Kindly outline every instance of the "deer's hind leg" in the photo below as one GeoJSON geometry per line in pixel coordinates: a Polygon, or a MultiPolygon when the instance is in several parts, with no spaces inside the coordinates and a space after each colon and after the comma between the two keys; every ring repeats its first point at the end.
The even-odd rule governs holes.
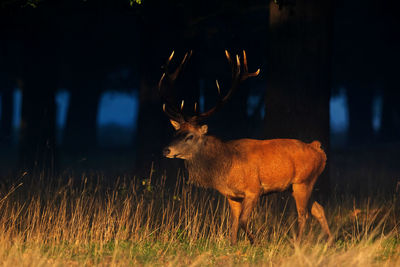
{"type": "Polygon", "coordinates": [[[308,218],[309,214],[308,208],[307,208],[311,193],[312,189],[312,185],[311,187],[310,184],[293,184],[292,186],[293,192],[292,194],[295,200],[298,216],[298,234],[297,238],[299,241],[301,240],[305,225],[308,218]]]}
{"type": "Polygon", "coordinates": [[[325,214],[324,209],[318,202],[314,201],[311,208],[311,214],[317,219],[325,233],[328,235],[329,241],[330,243],[333,239],[333,238],[329,228],[325,214]]]}

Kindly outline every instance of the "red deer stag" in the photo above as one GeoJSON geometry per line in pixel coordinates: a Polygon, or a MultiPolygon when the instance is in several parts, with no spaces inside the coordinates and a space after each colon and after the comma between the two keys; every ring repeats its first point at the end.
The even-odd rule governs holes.
{"type": "MultiPolygon", "coordinates": [[[[188,116],[183,113],[183,100],[180,108],[168,101],[164,94],[166,85],[172,86],[179,73],[190,56],[191,52],[186,54],[174,73],[168,72],[168,65],[173,57],[173,52],[164,67],[164,72],[158,84],[160,95],[164,103],[163,110],[170,119],[172,125],[176,131],[176,138],[162,151],[165,157],[183,159],[188,170],[190,181],[202,187],[215,189],[227,198],[231,208],[232,222],[231,243],[236,245],[239,226],[244,229],[251,243],[255,240],[247,225],[250,215],[260,196],[270,192],[283,191],[292,186],[292,194],[295,200],[298,214],[298,235],[296,239],[300,240],[309,214],[308,202],[315,182],[324,169],[326,162],[326,155],[322,149],[319,141],[314,141],[309,144],[293,139],[278,139],[266,140],[242,139],[225,142],[213,136],[207,135],[208,125],[199,125],[199,122],[209,117],[227,102],[237,88],[240,82],[259,74],[260,69],[253,73],[248,73],[246,54],[243,50],[242,62],[237,54],[233,60],[227,51],[225,51],[226,56],[232,67],[232,84],[230,89],[224,97],[221,96],[218,81],[216,81],[218,92],[220,96],[216,106],[205,112],[201,113],[196,112],[197,103],[194,108],[197,115],[188,116]]],[[[325,215],[323,207],[315,201],[311,205],[311,214],[317,219],[328,236],[332,238],[325,215]]]]}

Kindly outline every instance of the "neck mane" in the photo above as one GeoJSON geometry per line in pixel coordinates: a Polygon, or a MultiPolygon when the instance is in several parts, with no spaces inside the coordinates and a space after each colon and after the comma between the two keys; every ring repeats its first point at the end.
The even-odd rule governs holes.
{"type": "Polygon", "coordinates": [[[204,141],[199,150],[190,160],[186,160],[185,163],[189,173],[189,181],[200,187],[211,188],[219,181],[224,178],[224,177],[231,167],[232,163],[232,157],[235,151],[226,143],[213,136],[206,136],[204,141]]]}

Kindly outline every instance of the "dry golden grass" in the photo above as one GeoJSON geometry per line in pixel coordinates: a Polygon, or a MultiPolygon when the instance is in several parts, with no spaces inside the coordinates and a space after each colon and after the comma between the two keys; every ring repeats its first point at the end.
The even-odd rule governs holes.
{"type": "Polygon", "coordinates": [[[306,266],[400,266],[399,201],[396,194],[371,196],[361,201],[357,201],[350,197],[335,195],[326,207],[327,216],[336,241],[329,248],[318,224],[311,219],[304,240],[299,244],[293,241],[297,225],[294,202],[288,193],[263,197],[252,216],[251,225],[257,237],[257,245],[251,246],[242,233],[239,244],[233,247],[228,242],[229,209],[225,200],[213,191],[194,188],[179,180],[174,192],[165,191],[164,182],[138,179],[119,179],[110,183],[100,176],[84,177],[57,180],[39,179],[30,182],[26,176],[21,183],[3,187],[0,192],[0,266],[30,266],[135,265],[200,266],[209,265],[306,266]]]}

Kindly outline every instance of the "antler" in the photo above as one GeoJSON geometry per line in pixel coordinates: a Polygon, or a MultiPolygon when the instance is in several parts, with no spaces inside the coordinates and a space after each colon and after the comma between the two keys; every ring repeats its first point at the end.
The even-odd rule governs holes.
{"type": "MultiPolygon", "coordinates": [[[[232,70],[232,82],[231,87],[228,92],[224,97],[221,96],[221,92],[220,87],[218,80],[216,80],[216,84],[218,92],[220,97],[216,105],[209,110],[200,114],[196,116],[192,117],[192,120],[198,121],[203,120],[209,117],[216,111],[219,109],[229,100],[233,93],[237,88],[240,83],[250,77],[256,76],[261,72],[259,68],[256,72],[248,73],[247,58],[245,50],[243,50],[243,73],[241,70],[241,64],[240,60],[239,55],[236,55],[235,60],[236,62],[234,63],[228,51],[225,49],[225,54],[231,66],[232,70]]],[[[196,105],[195,108],[196,111],[196,105]]]]}
{"type": "Polygon", "coordinates": [[[187,61],[192,55],[192,51],[187,52],[179,65],[176,70],[172,73],[168,73],[168,68],[169,64],[173,58],[175,52],[173,51],[163,67],[164,71],[162,75],[158,84],[158,88],[159,94],[163,102],[163,110],[165,114],[173,120],[180,121],[184,120],[184,115],[182,111],[184,104],[184,100],[181,101],[180,109],[177,109],[173,104],[169,102],[167,97],[163,94],[166,93],[162,89],[164,81],[167,80],[168,86],[173,87],[176,79],[187,61]]]}
{"type": "MultiPolygon", "coordinates": [[[[163,111],[167,116],[176,121],[188,121],[197,122],[209,117],[226,103],[230,98],[240,83],[250,77],[257,76],[260,72],[260,68],[256,72],[248,73],[247,58],[245,50],[243,50],[243,72],[239,55],[235,55],[235,63],[232,59],[228,51],[225,49],[225,54],[232,69],[232,82],[231,87],[226,95],[222,97],[219,83],[216,79],[216,84],[219,96],[219,99],[216,105],[209,110],[198,115],[186,119],[183,112],[184,102],[183,99],[179,108],[169,102],[162,89],[164,83],[166,80],[169,86],[173,87],[176,79],[186,63],[192,54],[192,51],[187,52],[176,70],[172,73],[168,73],[168,66],[173,58],[175,52],[173,51],[163,67],[164,71],[158,84],[159,93],[163,103],[163,111]]],[[[194,106],[194,111],[197,112],[197,102],[194,106]]]]}

